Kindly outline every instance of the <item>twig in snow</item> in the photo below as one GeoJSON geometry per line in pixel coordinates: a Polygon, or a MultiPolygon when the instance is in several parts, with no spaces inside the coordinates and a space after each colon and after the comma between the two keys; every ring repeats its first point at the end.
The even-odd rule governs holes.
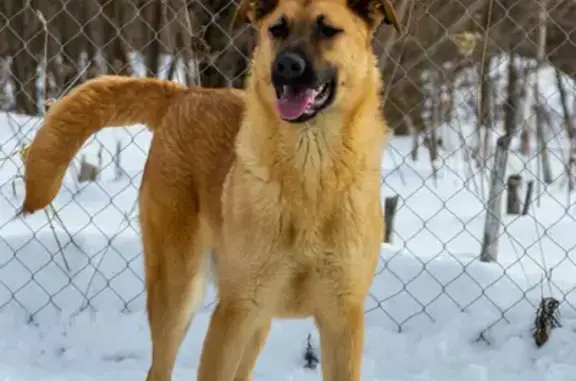
{"type": "Polygon", "coordinates": [[[69,274],[72,271],[64,254],[64,252],[63,247],[59,239],[52,221],[48,212],[45,208],[44,212],[48,221],[55,240],[58,246],[59,252],[61,253],[65,267],[69,274]]]}
{"type": "Polygon", "coordinates": [[[547,297],[542,299],[536,313],[536,316],[534,322],[533,335],[535,342],[538,347],[542,347],[548,340],[550,336],[551,330],[557,327],[561,327],[559,316],[558,308],[560,304],[559,301],[552,297],[547,297]]]}
{"type": "Polygon", "coordinates": [[[304,354],[304,359],[305,361],[304,368],[315,370],[320,361],[314,350],[314,349],[311,344],[311,334],[309,334],[307,338],[307,343],[306,350],[304,354]]]}

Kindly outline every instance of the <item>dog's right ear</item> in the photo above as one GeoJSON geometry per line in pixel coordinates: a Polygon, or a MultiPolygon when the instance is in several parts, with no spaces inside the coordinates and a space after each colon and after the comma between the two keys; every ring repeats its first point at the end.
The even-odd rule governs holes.
{"type": "Polygon", "coordinates": [[[393,5],[390,0],[347,0],[347,4],[352,11],[353,11],[368,23],[372,28],[376,28],[381,23],[392,25],[399,32],[401,32],[401,28],[393,5]]]}
{"type": "Polygon", "coordinates": [[[251,23],[253,24],[274,10],[278,4],[278,0],[239,0],[239,3],[232,21],[232,28],[235,29],[246,23],[251,23]]]}

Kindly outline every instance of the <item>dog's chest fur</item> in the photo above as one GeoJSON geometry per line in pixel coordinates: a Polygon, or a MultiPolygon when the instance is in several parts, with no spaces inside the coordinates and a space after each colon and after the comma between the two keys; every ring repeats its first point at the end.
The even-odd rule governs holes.
{"type": "MultiPolygon", "coordinates": [[[[225,186],[224,209],[225,236],[232,251],[227,252],[227,263],[233,263],[230,272],[246,266],[254,266],[250,278],[257,283],[274,285],[264,291],[254,291],[281,295],[271,308],[277,316],[305,316],[315,309],[316,301],[325,299],[325,294],[356,293],[365,288],[364,281],[358,282],[346,274],[369,273],[379,251],[370,249],[377,234],[370,228],[382,219],[378,216],[379,190],[379,177],[376,172],[372,173],[364,162],[344,148],[330,145],[326,138],[313,131],[303,132],[294,136],[294,151],[288,151],[288,146],[277,145],[270,161],[262,161],[256,150],[241,150],[225,186]]],[[[239,283],[247,284],[243,278],[239,283]]]]}
{"type": "Polygon", "coordinates": [[[294,133],[280,134],[271,140],[274,146],[263,153],[252,149],[240,150],[236,182],[231,182],[232,186],[242,190],[235,199],[237,216],[246,223],[250,220],[266,221],[266,225],[275,230],[275,236],[279,249],[293,251],[303,259],[317,256],[323,252],[343,249],[343,244],[349,245],[359,240],[349,232],[359,232],[361,221],[366,215],[372,193],[369,188],[379,184],[371,182],[364,156],[347,147],[336,133],[327,133],[315,128],[303,128],[294,133]],[[238,178],[238,169],[242,174],[243,179],[238,178]]]}

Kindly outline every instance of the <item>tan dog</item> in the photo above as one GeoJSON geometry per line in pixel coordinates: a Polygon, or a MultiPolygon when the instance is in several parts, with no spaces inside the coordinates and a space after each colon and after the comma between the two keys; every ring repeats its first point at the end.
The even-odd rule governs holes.
{"type": "Polygon", "coordinates": [[[107,76],[84,83],[56,103],[50,111],[26,155],[26,196],[22,212],[30,214],[51,202],[61,186],[63,175],[73,156],[90,135],[105,126],[144,123],[153,130],[154,135],[141,186],[139,201],[145,264],[148,314],[154,353],[147,381],[170,381],[177,353],[192,317],[195,303],[202,295],[208,253],[212,253],[217,267],[219,298],[205,341],[198,376],[199,381],[248,381],[274,317],[314,317],[320,332],[323,380],[359,381],[364,335],[364,305],[379,254],[383,228],[380,193],[380,166],[385,127],[380,110],[380,75],[370,46],[374,30],[383,20],[399,27],[389,0],[256,0],[241,2],[238,15],[257,26],[259,41],[254,52],[246,93],[237,90],[189,89],[165,81],[107,76]]]}

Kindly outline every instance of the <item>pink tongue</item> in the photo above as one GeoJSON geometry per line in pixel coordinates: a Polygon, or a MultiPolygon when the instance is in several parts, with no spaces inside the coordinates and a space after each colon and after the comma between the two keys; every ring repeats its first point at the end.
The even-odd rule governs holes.
{"type": "Polygon", "coordinates": [[[314,90],[309,89],[299,94],[290,93],[284,94],[281,98],[277,100],[277,108],[282,118],[288,120],[293,120],[299,118],[305,111],[314,101],[315,93],[314,95],[314,90]]]}

